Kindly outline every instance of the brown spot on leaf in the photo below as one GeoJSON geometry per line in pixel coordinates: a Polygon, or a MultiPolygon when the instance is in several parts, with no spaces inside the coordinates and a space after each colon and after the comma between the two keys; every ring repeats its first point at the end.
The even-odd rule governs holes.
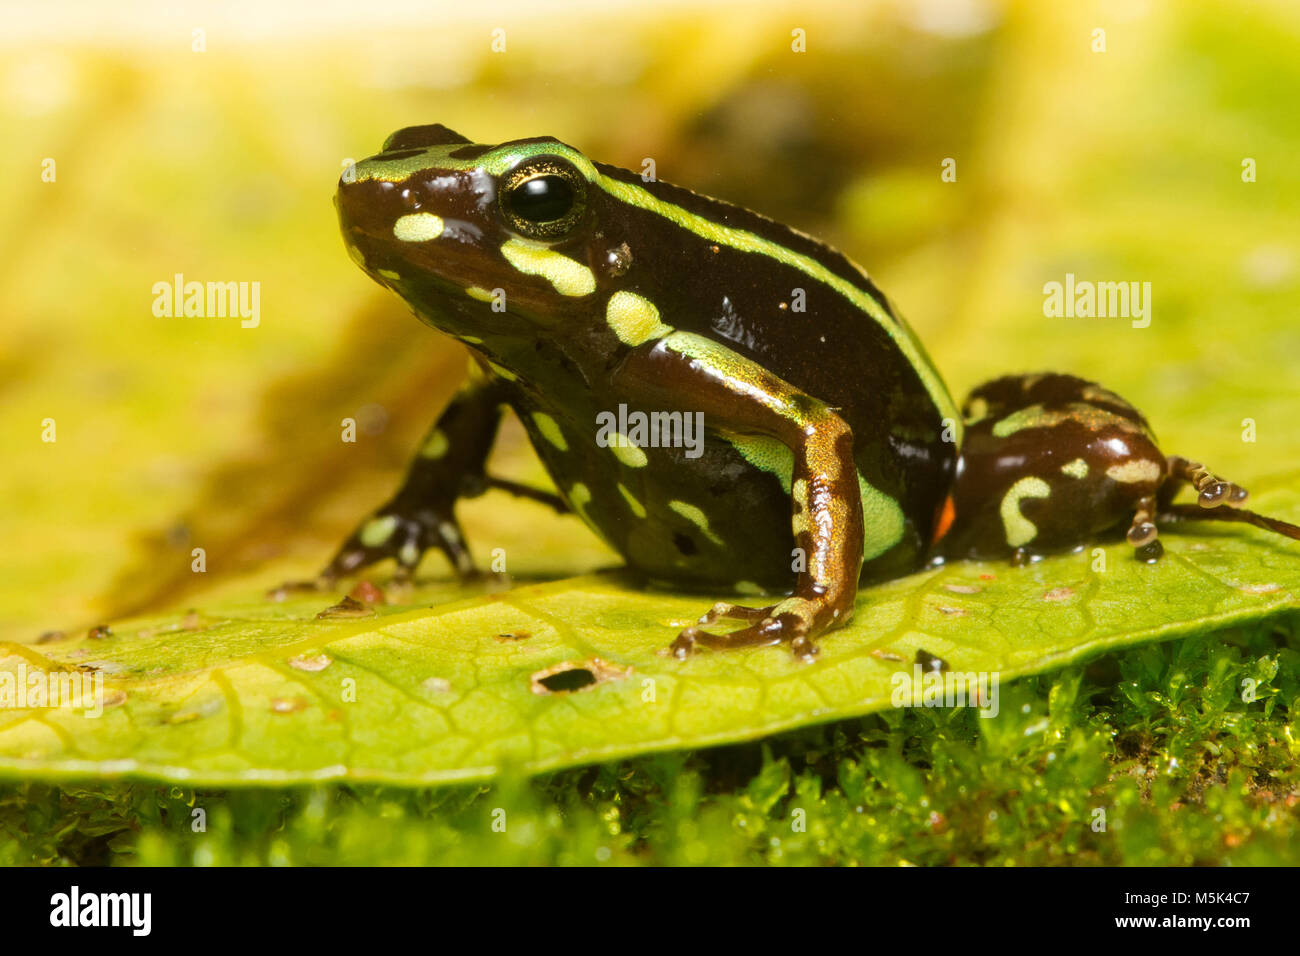
{"type": "Polygon", "coordinates": [[[1062,586],[1051,590],[1043,595],[1043,600],[1055,602],[1066,600],[1074,596],[1075,592],[1072,588],[1062,586]]]}
{"type": "Polygon", "coordinates": [[[895,662],[904,660],[903,656],[877,648],[870,651],[870,655],[880,660],[887,661],[891,661],[895,662]]]}
{"type": "Polygon", "coordinates": [[[111,629],[108,625],[99,625],[90,629],[87,636],[91,639],[104,639],[113,635],[111,629]]]}
{"type": "Polygon", "coordinates": [[[920,665],[923,671],[933,672],[937,673],[950,670],[950,666],[946,660],[929,652],[922,648],[918,648],[915,657],[915,663],[920,665]]]}
{"type": "Polygon", "coordinates": [[[345,596],[341,601],[316,615],[316,620],[341,619],[355,619],[375,616],[376,611],[350,596],[345,596]]]}
{"type": "Polygon", "coordinates": [[[621,680],[630,675],[633,669],[630,665],[624,669],[595,657],[581,662],[563,662],[531,674],[531,688],[534,694],[544,695],[582,691],[612,680],[621,680]]]}
{"type": "Polygon", "coordinates": [[[107,709],[119,706],[125,703],[128,697],[127,693],[120,689],[112,689],[104,691],[102,708],[107,709]]]}
{"type": "Polygon", "coordinates": [[[982,588],[972,585],[955,584],[946,582],[943,586],[945,590],[955,593],[966,594],[972,594],[981,592],[982,588]]]}
{"type": "Polygon", "coordinates": [[[1268,584],[1259,584],[1241,585],[1237,588],[1245,593],[1256,594],[1269,594],[1278,592],[1283,590],[1282,586],[1274,583],[1268,584]]]}
{"type": "Polygon", "coordinates": [[[533,635],[528,631],[521,630],[516,632],[500,633],[495,636],[495,640],[500,643],[510,643],[529,639],[533,635]]]}
{"type": "Polygon", "coordinates": [[[281,715],[291,714],[306,709],[308,704],[305,698],[299,697],[292,698],[274,698],[271,702],[271,709],[273,713],[281,715]]]}
{"type": "Polygon", "coordinates": [[[300,655],[289,660],[289,666],[299,670],[309,672],[317,672],[323,670],[332,663],[332,659],[327,655],[323,653],[311,657],[300,655]]]}
{"type": "Polygon", "coordinates": [[[64,631],[56,630],[52,630],[41,633],[36,642],[38,644],[45,644],[58,642],[67,639],[67,635],[64,631]]]}

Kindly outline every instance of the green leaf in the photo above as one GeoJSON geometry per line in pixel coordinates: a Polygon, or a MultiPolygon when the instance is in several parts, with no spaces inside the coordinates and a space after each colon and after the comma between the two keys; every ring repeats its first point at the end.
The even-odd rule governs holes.
{"type": "MultiPolygon", "coordinates": [[[[1136,562],[1123,544],[1061,556],[1018,570],[1002,564],[959,563],[863,590],[853,624],[824,638],[818,662],[801,664],[783,647],[699,655],[683,663],[661,653],[675,634],[708,606],[709,599],[636,589],[614,572],[465,597],[453,584],[432,586],[407,596],[408,604],[383,606],[352,617],[316,617],[331,600],[318,594],[281,603],[256,600],[199,613],[114,624],[112,633],[37,644],[0,644],[0,694],[12,693],[19,678],[60,672],[102,676],[105,708],[97,718],[71,708],[0,708],[0,774],[33,778],[71,776],[132,776],[224,785],[340,779],[412,784],[487,779],[507,768],[536,772],[646,752],[754,739],[779,730],[886,709],[901,678],[912,677],[920,649],[944,659],[953,673],[988,672],[1003,682],[1113,648],[1245,622],[1300,608],[1300,545],[1243,528],[1199,528],[1197,534],[1166,535],[1166,557],[1154,567],[1136,562]]],[[[1259,495],[1259,510],[1294,517],[1300,513],[1300,490],[1259,495]]]]}

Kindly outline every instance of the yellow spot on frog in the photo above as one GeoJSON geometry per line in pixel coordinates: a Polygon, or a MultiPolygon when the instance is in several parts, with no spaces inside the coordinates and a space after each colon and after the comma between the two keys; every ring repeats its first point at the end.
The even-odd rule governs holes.
{"type": "Polygon", "coordinates": [[[612,435],[609,447],[616,457],[625,465],[632,468],[644,467],[648,460],[644,451],[629,440],[624,434],[616,432],[612,435]]]}
{"type": "Polygon", "coordinates": [[[439,216],[429,213],[422,212],[403,215],[396,220],[393,227],[393,233],[396,239],[407,242],[422,242],[438,238],[442,234],[444,227],[444,222],[439,216]]]}
{"type": "Polygon", "coordinates": [[[793,454],[787,446],[777,439],[765,436],[727,435],[727,439],[746,460],[757,469],[768,472],[777,477],[786,493],[791,493],[791,479],[793,471],[793,454]]]}
{"type": "Polygon", "coordinates": [[[494,362],[489,361],[488,364],[496,375],[509,381],[516,381],[517,377],[513,372],[494,362]]]}
{"type": "Polygon", "coordinates": [[[620,483],[617,487],[620,493],[626,501],[633,514],[638,518],[645,518],[647,511],[641,503],[625,486],[620,483]]]}
{"type": "Polygon", "coordinates": [[[476,286],[470,286],[465,289],[466,294],[470,297],[483,302],[491,302],[493,299],[493,293],[486,289],[476,286]]]}
{"type": "Polygon", "coordinates": [[[620,291],[610,297],[607,305],[606,316],[607,323],[621,342],[631,346],[638,346],[647,341],[668,335],[674,330],[662,322],[657,307],[647,299],[632,292],[620,291]]]}
{"type": "Polygon", "coordinates": [[[721,545],[723,540],[710,530],[708,518],[700,508],[679,500],[669,501],[669,508],[680,515],[701,530],[707,538],[716,544],[721,545]]]}
{"type": "Polygon", "coordinates": [[[1087,477],[1089,473],[1089,468],[1085,460],[1081,458],[1077,458],[1060,467],[1060,471],[1066,475],[1081,480],[1087,477]]]}
{"type": "Polygon", "coordinates": [[[421,457],[429,459],[437,459],[445,455],[449,447],[449,440],[441,429],[434,429],[420,452],[421,457]]]}
{"type": "Polygon", "coordinates": [[[371,520],[364,525],[359,535],[360,543],[367,547],[377,547],[385,543],[397,528],[398,520],[396,516],[390,515],[371,520]]]}
{"type": "Polygon", "coordinates": [[[592,501],[592,494],[586,485],[582,483],[576,483],[569,489],[569,502],[584,520],[590,523],[590,519],[585,510],[586,505],[592,501]]]}
{"type": "Polygon", "coordinates": [[[529,275],[540,275],[549,281],[558,293],[568,296],[585,296],[595,291],[595,277],[589,268],[574,260],[544,246],[513,237],[502,245],[501,250],[504,257],[516,270],[529,275]]]}
{"type": "Polygon", "coordinates": [[[553,417],[541,411],[532,413],[532,418],[538,429],[546,440],[562,452],[568,452],[568,446],[563,434],[553,417]]]}
{"type": "Polygon", "coordinates": [[[1158,481],[1162,473],[1161,466],[1154,461],[1147,459],[1138,459],[1111,466],[1106,471],[1107,476],[1117,482],[1124,484],[1131,484],[1150,483],[1158,481]]]}
{"type": "Polygon", "coordinates": [[[1020,547],[1032,541],[1037,533],[1037,528],[1031,521],[1023,516],[1020,509],[1021,501],[1027,498],[1047,498],[1050,494],[1050,488],[1043,479],[1031,475],[1020,479],[1008,490],[1001,503],[1000,510],[1008,545],[1014,548],[1020,547]]]}
{"type": "Polygon", "coordinates": [[[392,280],[401,280],[401,275],[395,271],[381,268],[377,270],[379,276],[392,280]]]}

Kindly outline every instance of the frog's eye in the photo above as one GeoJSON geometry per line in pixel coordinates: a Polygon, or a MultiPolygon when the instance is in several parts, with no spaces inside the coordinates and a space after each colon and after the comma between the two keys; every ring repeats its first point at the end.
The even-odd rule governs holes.
{"type": "Polygon", "coordinates": [[[556,157],[538,157],[521,164],[506,174],[500,188],[500,206],[507,223],[512,230],[528,238],[552,240],[561,238],[579,222],[585,208],[586,181],[571,165],[556,157]]]}

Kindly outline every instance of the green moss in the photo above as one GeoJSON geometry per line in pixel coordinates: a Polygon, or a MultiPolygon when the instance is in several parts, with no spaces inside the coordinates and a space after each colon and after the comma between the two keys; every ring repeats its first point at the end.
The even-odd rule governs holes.
{"type": "Polygon", "coordinates": [[[775,737],[765,743],[662,755],[487,786],[420,789],[344,786],[283,789],[196,790],[128,783],[86,786],[21,784],[0,789],[0,863],[9,864],[778,864],[1293,864],[1300,860],[1300,739],[1293,721],[1300,698],[1299,618],[1276,625],[1155,644],[1002,687],[1000,717],[984,720],[968,709],[897,710],[775,737]],[[196,833],[194,808],[204,809],[206,830],[196,833]]]}

